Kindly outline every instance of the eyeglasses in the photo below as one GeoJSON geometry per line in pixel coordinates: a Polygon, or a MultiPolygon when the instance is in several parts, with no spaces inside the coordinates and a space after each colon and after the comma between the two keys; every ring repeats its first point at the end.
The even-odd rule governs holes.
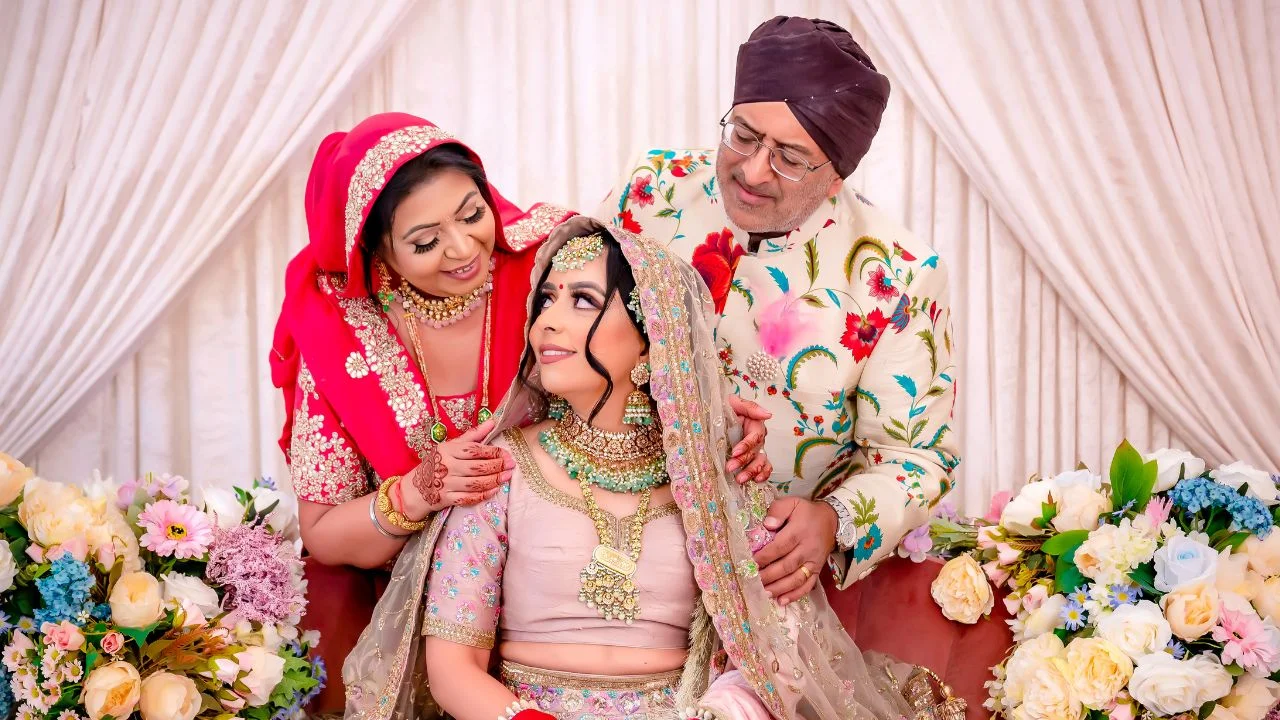
{"type": "Polygon", "coordinates": [[[771,146],[766,144],[754,133],[740,125],[722,118],[720,122],[722,129],[721,144],[733,152],[746,157],[753,157],[762,146],[769,151],[769,163],[774,172],[781,177],[794,182],[799,182],[809,174],[831,163],[831,160],[815,166],[791,150],[771,146]]]}

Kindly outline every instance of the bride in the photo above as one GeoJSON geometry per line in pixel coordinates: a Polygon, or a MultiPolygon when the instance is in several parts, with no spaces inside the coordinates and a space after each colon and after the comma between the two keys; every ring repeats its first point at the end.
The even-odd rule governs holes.
{"type": "Polygon", "coordinates": [[[694,269],[647,240],[576,217],[554,231],[535,261],[527,338],[518,378],[502,407],[492,442],[513,453],[518,467],[494,500],[444,513],[402,553],[393,581],[345,668],[349,718],[434,717],[443,712],[459,720],[634,720],[661,718],[884,720],[912,715],[884,667],[871,670],[818,590],[802,601],[781,608],[766,595],[751,554],[771,538],[762,523],[770,497],[767,483],[740,486],[726,477],[724,464],[735,428],[711,337],[712,301],[694,269]]]}

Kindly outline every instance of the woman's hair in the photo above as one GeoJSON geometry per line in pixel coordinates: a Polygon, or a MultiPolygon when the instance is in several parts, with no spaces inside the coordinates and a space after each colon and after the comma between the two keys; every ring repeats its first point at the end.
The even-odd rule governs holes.
{"type": "Polygon", "coordinates": [[[493,202],[484,170],[460,145],[444,144],[425,152],[402,165],[384,186],[370,210],[361,231],[362,269],[366,286],[371,296],[375,295],[375,285],[372,278],[373,266],[389,236],[395,213],[402,201],[418,187],[445,170],[454,170],[464,173],[474,181],[482,196],[492,211],[493,202]]]}
{"type": "MultiPolygon", "coordinates": [[[[586,421],[591,423],[614,392],[614,384],[607,370],[591,351],[590,344],[605,313],[613,302],[626,303],[636,285],[634,276],[618,242],[603,225],[591,221],[589,229],[577,232],[566,238],[566,242],[574,237],[583,237],[598,233],[603,239],[606,269],[605,302],[594,320],[588,333],[585,350],[587,362],[594,371],[606,380],[606,387],[586,421]]],[[[526,389],[535,390],[529,383],[529,376],[535,365],[533,353],[527,353],[527,357],[517,377],[517,381],[526,389]]],[[[649,346],[649,340],[643,326],[628,308],[624,314],[640,334],[646,351],[649,346]]],[[[547,263],[540,275],[532,285],[532,292],[539,293],[551,270],[551,263],[547,263]]],[[[531,329],[542,311],[541,303],[534,301],[532,305],[528,325],[531,329]]]]}

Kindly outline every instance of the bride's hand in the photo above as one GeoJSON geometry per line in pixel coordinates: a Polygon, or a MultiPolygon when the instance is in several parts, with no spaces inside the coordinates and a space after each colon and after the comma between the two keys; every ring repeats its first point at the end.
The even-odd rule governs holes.
{"type": "Polygon", "coordinates": [[[731,473],[741,468],[735,479],[740,483],[755,481],[762,482],[768,480],[772,472],[772,466],[762,451],[767,433],[766,420],[772,417],[770,413],[755,402],[744,400],[735,395],[730,395],[728,399],[731,408],[741,421],[743,429],[743,439],[733,449],[731,457],[726,466],[726,470],[731,473]]]}
{"type": "Polygon", "coordinates": [[[419,520],[431,513],[455,505],[472,505],[493,497],[502,483],[506,482],[511,478],[515,463],[510,454],[499,448],[481,443],[493,428],[496,420],[490,419],[456,438],[433,446],[421,464],[403,478],[403,490],[405,513],[410,519],[419,520]]]}

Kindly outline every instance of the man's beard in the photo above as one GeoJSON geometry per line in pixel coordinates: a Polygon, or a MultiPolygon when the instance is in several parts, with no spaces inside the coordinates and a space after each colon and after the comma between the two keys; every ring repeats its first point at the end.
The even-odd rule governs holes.
{"type": "Polygon", "coordinates": [[[779,179],[780,183],[799,185],[780,205],[775,199],[775,205],[767,210],[751,212],[739,208],[740,217],[735,217],[732,208],[739,206],[739,201],[726,192],[726,180],[731,179],[736,183],[745,187],[750,187],[740,176],[737,170],[725,170],[717,166],[717,180],[721,187],[722,199],[732,222],[741,229],[751,234],[780,234],[792,231],[805,222],[827,198],[825,184],[814,182],[793,183],[789,180],[779,179]]]}

